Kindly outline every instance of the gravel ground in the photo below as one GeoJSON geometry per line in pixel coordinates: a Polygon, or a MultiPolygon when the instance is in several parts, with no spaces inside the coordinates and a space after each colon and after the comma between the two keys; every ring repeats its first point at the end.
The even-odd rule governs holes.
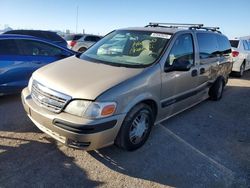
{"type": "Polygon", "coordinates": [[[0,97],[0,187],[116,187],[189,187],[250,187],[250,70],[241,79],[231,78],[225,90],[222,100],[217,102],[207,100],[196,106],[154,127],[149,140],[141,149],[133,152],[126,152],[114,146],[89,152],[71,149],[57,143],[48,136],[39,131],[27,117],[21,105],[20,95],[0,97]]]}

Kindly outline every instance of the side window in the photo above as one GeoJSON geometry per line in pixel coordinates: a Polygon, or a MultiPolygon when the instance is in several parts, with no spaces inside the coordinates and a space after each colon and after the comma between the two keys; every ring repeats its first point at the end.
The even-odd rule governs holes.
{"type": "Polygon", "coordinates": [[[92,37],[91,36],[87,36],[85,39],[85,41],[90,42],[92,41],[92,37]]]}
{"type": "Polygon", "coordinates": [[[101,38],[96,36],[95,38],[95,42],[99,41],[101,38]]]}
{"type": "Polygon", "coordinates": [[[25,40],[21,39],[23,40],[16,40],[17,44],[22,51],[23,55],[34,56],[57,56],[62,54],[62,50],[61,49],[56,47],[42,42],[30,40],[25,40]]]}
{"type": "Polygon", "coordinates": [[[219,51],[221,55],[229,55],[231,52],[231,45],[229,41],[225,36],[221,35],[217,35],[217,38],[219,46],[219,51]]]}
{"type": "Polygon", "coordinates": [[[16,44],[15,40],[9,39],[5,40],[0,40],[0,55],[22,55],[19,50],[16,44]]]}
{"type": "Polygon", "coordinates": [[[84,42],[85,41],[85,37],[84,36],[82,37],[77,41],[81,42],[84,42]]]}
{"type": "Polygon", "coordinates": [[[85,41],[92,42],[97,42],[98,41],[97,37],[93,36],[87,36],[85,39],[85,41]]]}
{"type": "Polygon", "coordinates": [[[193,38],[191,34],[183,34],[176,39],[172,48],[170,52],[167,60],[167,64],[171,66],[172,64],[177,62],[179,63],[188,61],[192,64],[194,64],[194,51],[193,38]]]}
{"type": "Polygon", "coordinates": [[[246,40],[243,40],[244,51],[245,50],[249,50],[248,43],[246,40]]]}
{"type": "Polygon", "coordinates": [[[217,56],[219,50],[218,49],[218,44],[217,39],[215,34],[205,33],[198,33],[197,36],[199,48],[200,56],[201,59],[212,58],[217,56]]]}

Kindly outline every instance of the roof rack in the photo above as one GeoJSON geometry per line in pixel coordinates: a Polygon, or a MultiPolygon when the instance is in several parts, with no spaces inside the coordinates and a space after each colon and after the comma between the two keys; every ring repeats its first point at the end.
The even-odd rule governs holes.
{"type": "Polygon", "coordinates": [[[185,28],[197,30],[198,29],[203,29],[207,31],[209,31],[221,33],[220,31],[217,31],[221,28],[217,27],[204,27],[204,24],[197,24],[181,23],[164,23],[150,22],[149,24],[144,27],[156,27],[173,28],[185,28]]]}
{"type": "Polygon", "coordinates": [[[149,24],[144,27],[162,27],[173,28],[186,27],[190,28],[188,27],[201,27],[204,25],[202,24],[197,24],[181,23],[164,23],[150,22],[149,24]]]}
{"type": "Polygon", "coordinates": [[[189,27],[189,29],[203,29],[207,31],[209,31],[221,33],[219,30],[221,28],[217,27],[205,27],[201,26],[203,27],[189,27]]]}

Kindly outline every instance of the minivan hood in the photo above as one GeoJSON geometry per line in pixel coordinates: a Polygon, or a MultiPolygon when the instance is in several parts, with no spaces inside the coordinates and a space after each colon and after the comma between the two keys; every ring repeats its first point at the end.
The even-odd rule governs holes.
{"type": "Polygon", "coordinates": [[[100,63],[95,63],[80,59],[74,56],[67,58],[48,65],[41,68],[34,72],[32,78],[47,87],[56,91],[63,93],[72,97],[73,98],[78,98],[91,100],[95,100],[100,94],[118,84],[130,78],[135,76],[144,70],[141,68],[134,68],[118,67],[104,64],[100,63]]]}

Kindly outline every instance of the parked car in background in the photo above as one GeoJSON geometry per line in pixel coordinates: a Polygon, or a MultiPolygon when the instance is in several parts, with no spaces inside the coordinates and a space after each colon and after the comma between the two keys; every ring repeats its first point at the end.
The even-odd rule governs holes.
{"type": "Polygon", "coordinates": [[[23,35],[12,35],[7,34],[3,35],[0,35],[0,95],[2,95],[20,92],[24,87],[28,85],[28,81],[34,71],[43,66],[55,61],[74,55],[76,53],[71,50],[47,41],[35,37],[23,35]]]}
{"type": "Polygon", "coordinates": [[[27,35],[32,36],[43,39],[47,40],[61,46],[66,47],[67,47],[67,42],[60,36],[55,32],[50,31],[38,30],[12,30],[4,33],[2,34],[10,34],[27,35]]]}
{"type": "Polygon", "coordinates": [[[101,36],[94,35],[84,34],[84,36],[80,38],[72,48],[72,50],[79,52],[83,52],[85,51],[91,46],[102,38],[101,36]]]}
{"type": "Polygon", "coordinates": [[[67,41],[68,47],[69,49],[70,47],[70,49],[74,47],[77,41],[78,40],[84,35],[82,34],[70,34],[68,35],[67,35],[63,38],[67,41]]]}
{"type": "Polygon", "coordinates": [[[164,24],[152,23],[146,27],[119,29],[112,32],[88,49],[85,53],[65,59],[44,67],[34,72],[27,88],[22,91],[22,99],[25,110],[30,118],[39,129],[66,145],[71,147],[89,150],[105,147],[114,143],[125,150],[134,150],[142,146],[146,141],[154,125],[201,102],[209,97],[213,100],[221,100],[223,89],[226,84],[232,68],[231,46],[226,36],[220,33],[217,28],[205,27],[199,24],[194,25],[186,24],[164,24]]]}
{"type": "Polygon", "coordinates": [[[232,53],[234,64],[233,62],[233,67],[232,71],[239,77],[243,76],[244,72],[245,71],[249,69],[250,69],[250,43],[249,39],[241,38],[237,39],[230,40],[230,41],[232,48],[232,53]]]}

